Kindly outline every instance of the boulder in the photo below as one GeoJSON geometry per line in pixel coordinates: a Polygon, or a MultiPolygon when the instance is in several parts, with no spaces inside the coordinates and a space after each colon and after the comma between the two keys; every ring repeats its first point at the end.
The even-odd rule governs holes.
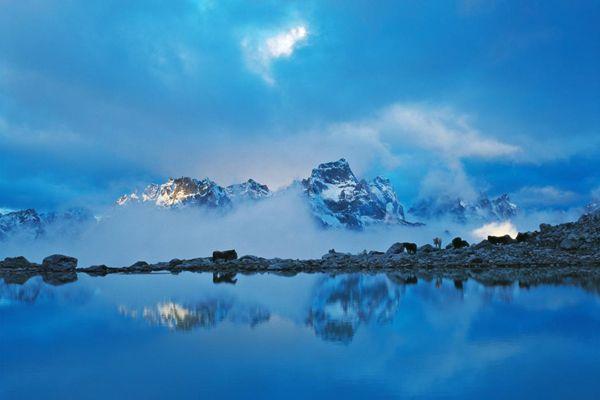
{"type": "Polygon", "coordinates": [[[42,264],[42,269],[53,272],[60,272],[73,271],[77,268],[77,264],[78,260],[76,258],[59,254],[55,254],[47,257],[43,259],[42,264]]]}
{"type": "Polygon", "coordinates": [[[540,232],[544,233],[550,230],[553,227],[549,224],[543,223],[539,225],[540,232]]]}
{"type": "Polygon", "coordinates": [[[34,264],[30,263],[25,257],[21,256],[16,256],[18,257],[8,257],[4,259],[5,260],[0,262],[0,268],[6,268],[23,269],[30,268],[34,267],[34,264]]]}
{"type": "Polygon", "coordinates": [[[403,253],[405,248],[404,243],[395,242],[388,250],[387,250],[385,254],[388,255],[400,254],[403,253]]]}
{"type": "Polygon", "coordinates": [[[232,249],[233,250],[217,251],[213,251],[212,257],[213,261],[221,260],[228,261],[237,260],[238,256],[236,251],[232,249]]]}
{"type": "Polygon", "coordinates": [[[516,237],[516,241],[520,243],[529,241],[532,237],[531,233],[527,232],[524,233],[520,232],[519,232],[516,237]]]}
{"type": "Polygon", "coordinates": [[[108,266],[101,264],[103,265],[95,265],[87,267],[82,269],[83,271],[84,272],[90,275],[99,276],[104,276],[108,274],[109,270],[108,266]]]}
{"type": "Polygon", "coordinates": [[[436,250],[437,250],[437,248],[429,244],[426,244],[422,246],[418,249],[419,252],[428,253],[432,252],[436,250]]]}
{"type": "Polygon", "coordinates": [[[130,266],[129,265],[129,269],[133,270],[146,271],[150,270],[151,269],[150,264],[145,261],[138,261],[130,266]]]}
{"type": "Polygon", "coordinates": [[[560,248],[564,250],[574,250],[578,248],[579,247],[579,243],[575,240],[571,238],[567,237],[560,242],[560,248]]]}

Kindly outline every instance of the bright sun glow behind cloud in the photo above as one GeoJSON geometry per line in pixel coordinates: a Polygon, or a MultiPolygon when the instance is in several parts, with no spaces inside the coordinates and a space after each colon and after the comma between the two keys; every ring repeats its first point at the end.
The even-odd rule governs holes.
{"type": "Polygon", "coordinates": [[[498,236],[502,236],[507,234],[514,238],[515,238],[518,232],[516,226],[509,221],[502,222],[493,222],[486,224],[479,228],[473,230],[472,233],[476,238],[481,239],[487,239],[487,235],[498,236]]]}
{"type": "Polygon", "coordinates": [[[302,25],[292,28],[287,31],[268,38],[265,43],[267,54],[272,58],[287,57],[291,56],[297,44],[306,38],[308,34],[306,27],[302,25]]]}
{"type": "Polygon", "coordinates": [[[261,76],[267,83],[271,85],[275,83],[271,70],[271,65],[274,60],[282,58],[288,58],[292,56],[296,48],[307,39],[309,32],[306,24],[301,24],[279,32],[266,34],[262,33],[255,36],[247,36],[243,38],[241,45],[244,52],[247,64],[251,71],[261,76]]]}

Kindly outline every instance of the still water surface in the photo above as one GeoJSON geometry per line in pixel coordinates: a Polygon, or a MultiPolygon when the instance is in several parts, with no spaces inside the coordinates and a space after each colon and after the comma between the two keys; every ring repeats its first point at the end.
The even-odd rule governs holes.
{"type": "Polygon", "coordinates": [[[462,283],[449,280],[407,282],[390,275],[349,274],[345,275],[301,274],[290,278],[269,274],[236,277],[215,285],[212,274],[184,273],[180,274],[116,275],[94,278],[82,274],[76,282],[58,286],[47,285],[38,276],[21,285],[0,284],[0,399],[79,398],[107,399],[118,398],[394,398],[596,398],[600,392],[600,298],[597,291],[570,286],[539,286],[526,289],[517,286],[486,287],[472,280],[462,283]]]}

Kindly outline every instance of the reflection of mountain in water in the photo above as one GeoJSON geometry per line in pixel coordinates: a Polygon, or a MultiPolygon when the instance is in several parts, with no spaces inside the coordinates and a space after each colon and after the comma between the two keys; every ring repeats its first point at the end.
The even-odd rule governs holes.
{"type": "Polygon", "coordinates": [[[317,283],[313,300],[305,323],[313,328],[317,336],[325,340],[349,343],[360,325],[374,321],[380,324],[390,322],[397,312],[404,287],[393,283],[383,275],[372,276],[361,274],[351,274],[332,277],[325,277],[317,283]]]}
{"type": "Polygon", "coordinates": [[[119,312],[134,319],[140,317],[152,325],[165,326],[172,330],[190,330],[198,328],[212,328],[224,321],[245,325],[253,327],[270,319],[270,312],[264,307],[257,305],[240,305],[231,300],[211,299],[191,305],[182,305],[171,301],[159,303],[153,306],[138,309],[119,306],[119,312]]]}
{"type": "Polygon", "coordinates": [[[79,304],[84,304],[89,298],[91,293],[83,287],[75,286],[60,290],[47,282],[40,275],[27,280],[25,283],[14,284],[10,284],[0,281],[0,303],[21,303],[30,304],[48,302],[63,302],[79,304]]]}

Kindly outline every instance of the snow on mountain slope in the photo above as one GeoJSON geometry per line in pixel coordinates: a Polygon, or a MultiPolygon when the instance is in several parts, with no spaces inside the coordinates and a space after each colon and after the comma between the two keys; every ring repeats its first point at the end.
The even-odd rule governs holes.
{"type": "Polygon", "coordinates": [[[516,205],[511,202],[508,195],[504,194],[491,200],[483,193],[473,202],[466,201],[460,198],[454,198],[446,196],[435,198],[430,197],[422,199],[410,208],[408,212],[416,217],[428,220],[447,218],[460,223],[488,221],[498,221],[507,220],[517,215],[518,209],[516,205]]]}
{"type": "Polygon", "coordinates": [[[248,179],[245,183],[235,184],[226,187],[225,190],[230,199],[235,202],[239,201],[254,200],[259,200],[263,199],[272,195],[272,193],[267,186],[259,183],[252,179],[248,179]]]}
{"type": "Polygon", "coordinates": [[[183,177],[175,179],[171,178],[165,183],[160,185],[154,184],[150,184],[140,195],[136,192],[126,195],[121,196],[117,201],[117,205],[125,205],[129,203],[153,203],[158,206],[170,208],[185,206],[206,206],[212,208],[225,208],[231,206],[231,201],[224,188],[207,178],[200,180],[187,177],[183,177]]]}
{"type": "Polygon", "coordinates": [[[86,225],[94,220],[93,214],[88,210],[81,208],[71,208],[64,211],[56,212],[38,213],[35,209],[31,209],[16,211],[4,214],[0,214],[0,240],[4,240],[10,237],[17,237],[27,239],[35,239],[48,234],[58,234],[63,235],[76,234],[82,230],[86,225]]]}
{"type": "Polygon", "coordinates": [[[18,235],[30,238],[36,238],[42,235],[44,231],[41,218],[34,209],[23,210],[11,212],[4,214],[0,214],[0,240],[5,239],[10,235],[18,235]]]}
{"type": "Polygon", "coordinates": [[[405,221],[403,207],[399,202],[389,180],[379,177],[369,182],[365,180],[358,180],[345,159],[341,159],[337,161],[320,164],[317,168],[313,169],[310,177],[302,181],[302,185],[311,205],[314,216],[325,226],[346,227],[353,229],[360,229],[366,226],[379,223],[396,224],[410,224],[405,221]]]}

